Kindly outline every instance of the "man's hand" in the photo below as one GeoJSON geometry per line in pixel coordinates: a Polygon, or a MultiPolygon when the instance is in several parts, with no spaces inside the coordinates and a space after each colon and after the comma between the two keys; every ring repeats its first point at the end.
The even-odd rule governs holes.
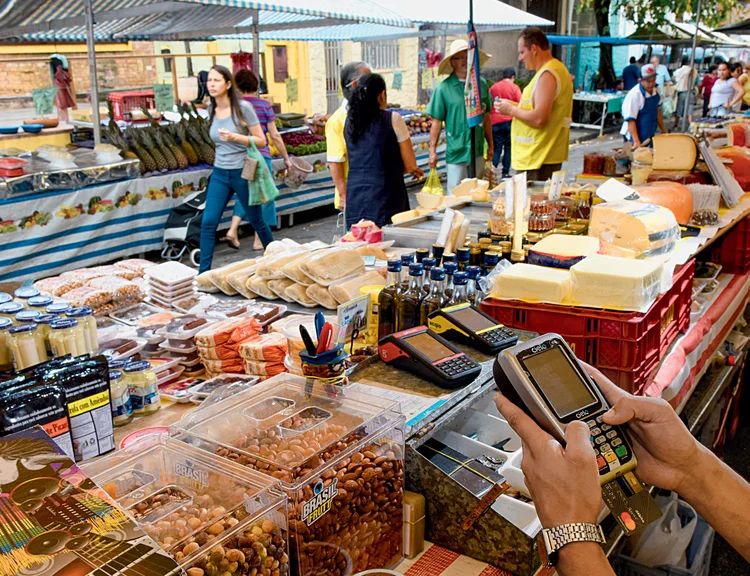
{"type": "Polygon", "coordinates": [[[566,427],[566,448],[562,447],[560,443],[537,425],[531,418],[499,392],[494,398],[499,411],[522,440],[523,457],[522,466],[526,484],[530,492],[542,525],[548,528],[570,523],[595,523],[602,506],[601,492],[598,469],[588,427],[582,422],[573,422],[566,427]]]}
{"type": "Polygon", "coordinates": [[[681,493],[697,466],[700,455],[698,444],[670,405],[661,399],[632,396],[616,386],[595,368],[581,363],[596,382],[612,407],[602,418],[608,425],[621,425],[626,423],[638,464],[638,476],[646,483],[681,493]]]}
{"type": "Polygon", "coordinates": [[[430,168],[436,168],[438,163],[438,156],[435,150],[434,149],[430,149],[429,156],[429,164],[430,168]]]}
{"type": "Polygon", "coordinates": [[[503,115],[510,116],[512,115],[512,111],[516,106],[516,104],[510,100],[498,98],[494,102],[494,109],[496,113],[503,115]]]}

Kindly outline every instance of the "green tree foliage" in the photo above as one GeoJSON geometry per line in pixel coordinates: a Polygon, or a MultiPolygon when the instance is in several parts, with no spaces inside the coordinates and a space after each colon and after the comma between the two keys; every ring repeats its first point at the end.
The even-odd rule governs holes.
{"type": "MultiPolygon", "coordinates": [[[[612,5],[615,10],[622,10],[626,18],[634,22],[638,27],[645,26],[660,26],[673,19],[677,21],[693,23],[698,6],[698,0],[613,0],[612,5]]],[[[733,10],[740,7],[740,0],[702,0],[700,19],[701,24],[707,27],[714,27],[726,22],[731,15],[733,10]]],[[[592,4],[597,0],[585,0],[585,2],[592,4]]]]}

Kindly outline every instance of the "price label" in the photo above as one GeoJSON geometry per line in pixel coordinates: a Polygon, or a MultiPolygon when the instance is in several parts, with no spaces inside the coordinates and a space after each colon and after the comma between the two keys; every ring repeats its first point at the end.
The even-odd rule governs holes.
{"type": "Polygon", "coordinates": [[[559,199],[562,193],[562,188],[565,180],[566,172],[565,170],[561,170],[553,172],[551,181],[551,185],[549,195],[549,199],[553,201],[559,199]]]}
{"type": "Polygon", "coordinates": [[[155,101],[155,109],[159,112],[170,111],[173,109],[175,101],[174,100],[173,87],[171,83],[169,84],[157,84],[153,86],[155,101]]]}
{"type": "Polygon", "coordinates": [[[338,306],[337,311],[337,321],[340,326],[339,343],[345,342],[352,334],[356,330],[362,331],[366,329],[370,303],[370,294],[365,294],[338,306]]]}

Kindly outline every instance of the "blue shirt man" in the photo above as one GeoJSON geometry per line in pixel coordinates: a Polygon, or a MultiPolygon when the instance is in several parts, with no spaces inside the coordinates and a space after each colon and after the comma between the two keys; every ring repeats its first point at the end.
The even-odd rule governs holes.
{"type": "Polygon", "coordinates": [[[623,69],[622,77],[624,86],[624,90],[629,91],[638,84],[638,81],[640,77],[640,68],[637,66],[635,57],[630,57],[630,64],[623,69]]]}

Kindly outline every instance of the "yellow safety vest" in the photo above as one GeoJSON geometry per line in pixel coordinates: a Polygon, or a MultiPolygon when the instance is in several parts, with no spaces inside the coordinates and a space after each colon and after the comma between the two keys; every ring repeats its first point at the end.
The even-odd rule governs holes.
{"type": "Polygon", "coordinates": [[[552,58],[538,70],[533,78],[523,91],[519,107],[526,110],[534,110],[533,97],[538,80],[544,72],[552,73],[557,81],[557,93],[554,100],[550,117],[547,125],[541,128],[532,127],[513,117],[511,128],[511,151],[512,167],[519,171],[535,170],[546,164],[555,164],[567,161],[568,155],[572,109],[573,84],[569,72],[563,63],[557,59],[552,58]]]}

